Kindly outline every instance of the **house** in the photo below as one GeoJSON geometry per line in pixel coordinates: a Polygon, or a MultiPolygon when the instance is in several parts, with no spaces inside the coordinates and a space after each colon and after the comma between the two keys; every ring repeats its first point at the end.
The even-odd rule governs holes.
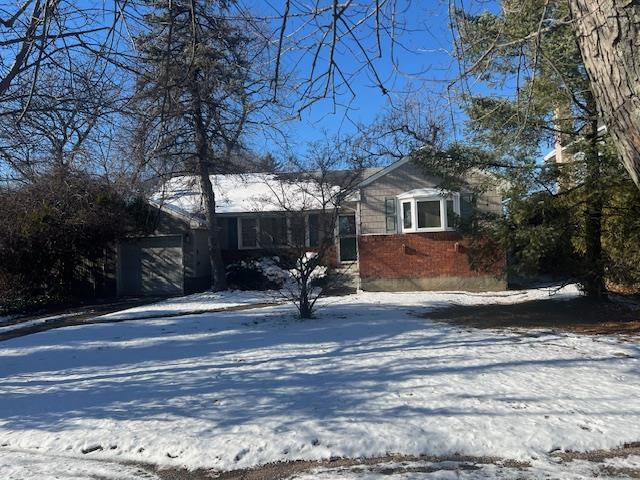
{"type": "MultiPolygon", "coordinates": [[[[375,291],[444,290],[501,290],[506,288],[504,252],[494,250],[484,262],[472,262],[470,238],[457,230],[455,219],[469,217],[474,210],[501,214],[502,200],[497,188],[491,188],[479,196],[466,191],[446,192],[438,188],[439,179],[427,175],[407,157],[384,168],[368,169],[362,173],[350,195],[341,202],[338,209],[326,199],[341,188],[340,174],[336,173],[333,183],[322,187],[292,175],[256,174],[212,176],[223,256],[226,263],[250,256],[256,256],[291,242],[294,237],[311,251],[318,246],[323,236],[332,235],[335,246],[332,262],[336,267],[348,265],[355,274],[360,289],[375,291]],[[327,211],[335,217],[333,232],[322,231],[327,211]]],[[[209,286],[210,270],[207,241],[208,235],[203,214],[203,200],[195,177],[177,177],[168,181],[150,200],[162,214],[155,235],[124,240],[118,247],[118,293],[124,295],[155,294],[183,294],[205,289],[209,286]]]]}

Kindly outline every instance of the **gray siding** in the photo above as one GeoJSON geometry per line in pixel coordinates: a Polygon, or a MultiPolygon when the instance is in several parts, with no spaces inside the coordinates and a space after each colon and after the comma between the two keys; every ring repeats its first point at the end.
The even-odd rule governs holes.
{"type": "MultiPolygon", "coordinates": [[[[439,178],[426,175],[420,168],[411,162],[408,162],[385,175],[361,189],[360,220],[360,233],[364,235],[371,234],[383,234],[394,233],[386,231],[385,206],[385,198],[394,197],[400,194],[414,189],[436,187],[439,183],[439,178]]],[[[500,196],[495,189],[480,196],[476,201],[477,208],[481,211],[500,213],[502,209],[500,196]]],[[[469,196],[463,193],[461,200],[461,215],[469,214],[469,196]]]]}
{"type": "Polygon", "coordinates": [[[211,269],[208,249],[208,235],[207,230],[192,230],[192,243],[191,248],[193,256],[193,277],[200,277],[209,278],[211,274],[211,269]]]}
{"type": "Polygon", "coordinates": [[[437,186],[438,178],[425,176],[419,168],[412,163],[408,162],[361,189],[360,224],[360,234],[387,234],[385,219],[385,197],[394,197],[404,192],[414,189],[437,186]]]}

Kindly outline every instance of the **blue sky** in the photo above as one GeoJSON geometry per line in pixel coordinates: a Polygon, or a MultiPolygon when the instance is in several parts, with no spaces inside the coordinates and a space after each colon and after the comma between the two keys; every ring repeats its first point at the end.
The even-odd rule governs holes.
{"type": "MultiPolygon", "coordinates": [[[[405,28],[397,37],[392,61],[390,42],[383,37],[383,55],[375,61],[375,67],[389,94],[383,94],[371,72],[365,69],[351,79],[350,89],[342,88],[335,100],[331,98],[316,102],[302,112],[299,119],[289,123],[288,128],[295,154],[304,154],[307,143],[354,132],[356,123],[370,124],[389,107],[390,102],[397,102],[407,95],[423,103],[437,102],[439,108],[446,111],[446,116],[454,120],[453,130],[457,139],[464,139],[465,116],[457,102],[456,93],[460,86],[458,82],[450,92],[447,87],[459,75],[460,67],[453,55],[453,35],[450,27],[449,0],[395,0],[396,4],[405,9],[398,15],[405,28]]],[[[499,0],[457,0],[456,5],[463,4],[466,11],[475,14],[485,11],[499,13],[501,5],[499,0]]],[[[345,42],[342,49],[336,53],[337,62],[346,72],[363,64],[362,59],[353,55],[354,43],[345,42]]],[[[513,96],[512,86],[508,80],[502,87],[490,87],[470,79],[466,85],[476,94],[513,96]]],[[[301,76],[307,75],[310,68],[310,54],[305,58],[296,58],[295,49],[292,58],[286,57],[284,61],[296,66],[296,72],[301,76]]],[[[259,152],[270,150],[278,156],[278,145],[269,140],[255,143],[254,148],[259,152]]],[[[276,16],[283,11],[284,0],[264,1],[276,16]]],[[[364,37],[365,46],[375,46],[375,39],[364,37]]],[[[275,19],[274,36],[278,33],[280,22],[275,19]]],[[[318,63],[322,65],[328,58],[321,55],[318,63]]],[[[317,6],[330,4],[327,0],[318,2],[317,6]]],[[[550,147],[545,144],[540,147],[545,153],[550,147]]]]}
{"type": "MultiPolygon", "coordinates": [[[[289,129],[301,149],[306,142],[322,139],[326,134],[330,136],[349,133],[354,130],[354,123],[369,123],[382,113],[389,102],[403,96],[410,90],[424,99],[446,92],[447,83],[455,76],[457,66],[451,55],[452,45],[452,36],[449,25],[448,2],[437,0],[398,1],[408,7],[401,15],[405,23],[405,31],[398,36],[393,56],[399,69],[395,71],[391,57],[390,42],[383,40],[383,56],[375,61],[375,66],[386,88],[391,92],[385,96],[377,85],[370,70],[361,72],[352,79],[350,86],[355,96],[346,88],[341,89],[335,103],[332,97],[315,103],[303,111],[300,119],[289,124],[289,129]]],[[[338,64],[345,70],[354,69],[362,63],[362,57],[355,59],[353,53],[343,51],[354,45],[348,45],[336,55],[338,64]]],[[[297,73],[303,77],[310,67],[308,58],[297,64],[297,73]]],[[[276,10],[283,2],[275,2],[271,4],[276,10]]],[[[288,64],[293,64],[298,58],[287,58],[288,64]]],[[[319,63],[327,60],[325,55],[319,63]]]]}
{"type": "MultiPolygon", "coordinates": [[[[399,69],[395,71],[391,59],[392,54],[388,37],[382,36],[383,50],[381,58],[374,60],[375,67],[390,94],[384,95],[375,83],[370,71],[365,70],[352,77],[349,84],[355,95],[346,88],[340,89],[335,101],[330,98],[315,103],[301,112],[299,119],[289,122],[287,128],[295,153],[304,153],[306,143],[325,138],[354,132],[354,123],[369,124],[384,111],[391,101],[397,100],[411,90],[411,96],[417,97],[424,102],[432,98],[445,98],[447,83],[457,75],[457,65],[451,54],[452,48],[452,35],[449,25],[449,0],[389,0],[403,9],[398,15],[405,28],[398,36],[393,56],[399,69]]],[[[272,37],[276,39],[280,23],[278,19],[284,9],[285,0],[244,0],[244,4],[251,10],[272,15],[274,19],[272,37]]],[[[362,64],[353,43],[344,42],[336,54],[337,63],[346,71],[352,71],[362,64]]],[[[301,77],[308,74],[311,61],[308,54],[297,63],[294,53],[285,57],[284,63],[301,77]]],[[[271,152],[278,154],[278,144],[271,139],[257,135],[251,146],[259,153],[271,152]]],[[[495,9],[499,3],[495,0],[470,0],[464,6],[478,9],[495,9]]],[[[463,125],[455,104],[450,107],[458,120],[458,130],[463,125]]],[[[101,5],[95,0],[80,0],[81,5],[101,5]]],[[[291,4],[305,5],[316,3],[297,0],[291,4]]],[[[326,53],[320,57],[319,63],[327,62],[326,53]]],[[[329,0],[321,0],[319,5],[330,5],[329,0]]],[[[123,29],[121,33],[127,43],[127,32],[123,29]]],[[[369,47],[375,43],[369,38],[369,47]]]]}

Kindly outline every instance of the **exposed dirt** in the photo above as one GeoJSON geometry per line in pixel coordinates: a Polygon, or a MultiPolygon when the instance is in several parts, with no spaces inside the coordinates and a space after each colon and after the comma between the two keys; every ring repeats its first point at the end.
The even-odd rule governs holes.
{"type": "Polygon", "coordinates": [[[593,462],[602,462],[608,459],[617,458],[625,458],[632,455],[640,456],[640,442],[635,442],[633,443],[627,444],[620,448],[607,450],[595,450],[583,452],[574,452],[570,451],[553,453],[552,456],[560,459],[564,462],[567,462],[575,460],[585,460],[593,462]]]}
{"type": "Polygon", "coordinates": [[[455,305],[431,310],[424,314],[425,318],[457,325],[478,328],[540,328],[594,335],[640,335],[640,310],[614,301],[595,301],[580,297],[575,299],[561,300],[549,299],[502,305],[497,304],[468,306],[464,305],[455,305]]]}
{"type": "Polygon", "coordinates": [[[71,316],[64,316],[58,319],[53,319],[41,324],[19,328],[19,324],[31,320],[38,319],[38,316],[23,317],[5,323],[0,326],[16,325],[16,329],[0,334],[0,341],[62,327],[101,323],[113,323],[158,318],[165,318],[189,315],[260,308],[277,305],[279,303],[263,303],[208,309],[194,310],[187,313],[183,312],[177,313],[159,313],[127,319],[100,318],[104,315],[133,307],[158,302],[158,298],[152,299],[148,298],[142,300],[128,301],[110,304],[108,308],[102,306],[94,308],[89,308],[85,311],[73,312],[50,313],[41,317],[56,315],[63,315],[71,313],[71,316]]]}
{"type": "MultiPolygon", "coordinates": [[[[568,452],[556,453],[551,456],[561,459],[562,462],[570,462],[574,460],[584,460],[600,464],[608,460],[618,458],[625,458],[632,455],[636,456],[640,456],[640,441],[635,443],[627,444],[620,448],[608,450],[598,450],[583,452],[568,452]]],[[[600,465],[600,469],[603,474],[616,477],[628,477],[632,479],[640,479],[640,469],[630,468],[621,468],[609,465],[600,465]]]]}
{"type": "MultiPolygon", "coordinates": [[[[346,469],[354,473],[369,473],[373,472],[390,477],[407,473],[430,472],[444,470],[459,471],[480,470],[488,465],[498,465],[513,470],[514,474],[519,471],[524,472],[530,467],[530,463],[492,457],[482,457],[458,455],[444,456],[423,455],[419,456],[395,454],[369,458],[337,458],[321,461],[301,461],[281,462],[263,465],[255,468],[222,472],[200,469],[191,471],[179,468],[159,468],[149,465],[139,465],[164,480],[289,480],[305,473],[312,473],[316,470],[323,471],[346,469]]],[[[562,463],[569,463],[575,460],[592,461],[595,469],[599,469],[603,477],[608,476],[626,476],[633,479],[640,479],[640,470],[631,468],[619,468],[603,463],[610,459],[625,458],[631,455],[640,455],[640,443],[633,443],[617,449],[582,452],[563,452],[553,453],[549,455],[562,463]]]]}
{"type": "Polygon", "coordinates": [[[528,463],[501,459],[494,457],[481,457],[457,455],[445,456],[411,456],[394,454],[379,457],[361,458],[336,458],[320,461],[296,461],[272,463],[249,469],[244,469],[222,472],[201,469],[189,471],[178,468],[154,468],[153,472],[163,480],[205,480],[209,479],[228,480],[285,480],[290,479],[295,475],[311,472],[316,469],[330,469],[349,468],[353,471],[369,472],[375,467],[376,471],[385,475],[390,475],[414,472],[430,472],[443,470],[429,465],[429,463],[452,462],[451,469],[464,470],[473,470],[480,469],[482,465],[499,463],[505,466],[518,469],[528,468],[528,463]],[[402,463],[424,462],[424,465],[402,465],[402,463]]]}

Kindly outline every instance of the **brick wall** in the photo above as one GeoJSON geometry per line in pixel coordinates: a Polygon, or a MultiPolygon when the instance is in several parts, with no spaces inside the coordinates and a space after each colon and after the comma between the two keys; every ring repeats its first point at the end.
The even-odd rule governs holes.
{"type": "Polygon", "coordinates": [[[473,242],[456,232],[433,232],[431,233],[420,233],[389,235],[368,235],[359,237],[359,265],[361,279],[377,278],[390,279],[435,277],[465,277],[490,276],[503,277],[507,259],[504,253],[494,247],[487,249],[481,249],[482,242],[473,242]]]}

